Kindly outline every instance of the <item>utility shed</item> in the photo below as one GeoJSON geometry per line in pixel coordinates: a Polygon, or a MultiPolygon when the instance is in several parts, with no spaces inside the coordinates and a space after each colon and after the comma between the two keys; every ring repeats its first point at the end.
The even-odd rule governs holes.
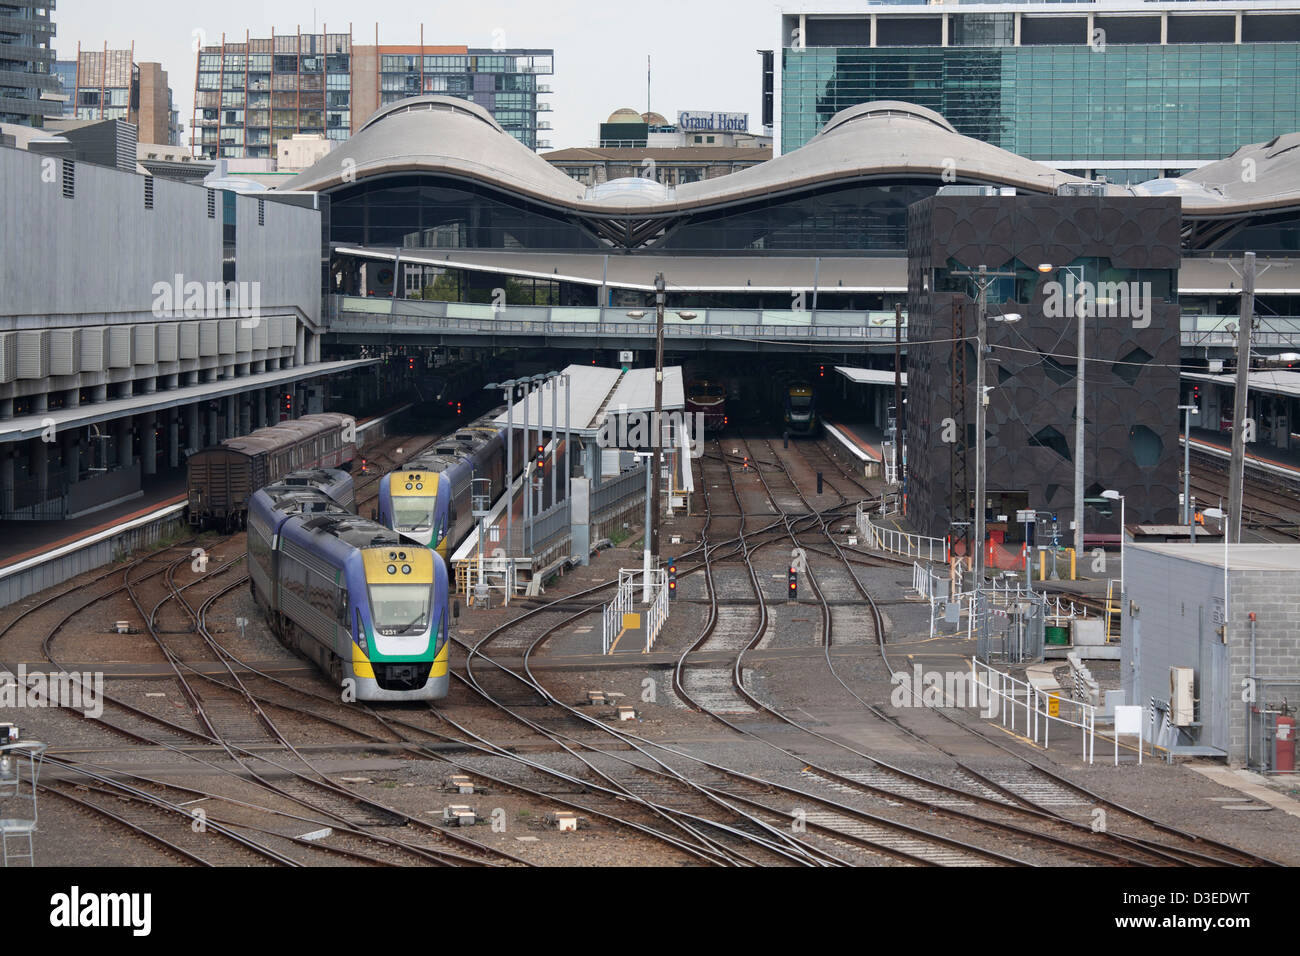
{"type": "Polygon", "coordinates": [[[1122,618],[1122,680],[1129,702],[1144,705],[1171,700],[1171,668],[1192,668],[1194,705],[1190,721],[1177,728],[1175,751],[1224,754],[1232,764],[1272,770],[1274,727],[1284,699],[1293,710],[1300,701],[1300,545],[1280,544],[1161,543],[1127,546],[1125,555],[1128,603],[1122,618]]]}

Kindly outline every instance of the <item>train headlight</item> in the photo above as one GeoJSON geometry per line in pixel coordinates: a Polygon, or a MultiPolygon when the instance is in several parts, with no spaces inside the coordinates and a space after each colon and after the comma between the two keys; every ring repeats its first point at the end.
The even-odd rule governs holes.
{"type": "Polygon", "coordinates": [[[411,566],[405,563],[402,567],[402,574],[411,574],[411,566]]]}
{"type": "Polygon", "coordinates": [[[391,575],[396,573],[396,566],[390,563],[387,567],[387,572],[391,575]]]}
{"type": "Polygon", "coordinates": [[[407,482],[405,485],[405,489],[408,490],[412,490],[413,486],[411,482],[407,482]]]}
{"type": "Polygon", "coordinates": [[[421,483],[416,483],[415,487],[417,491],[418,490],[422,490],[423,488],[423,484],[421,483]]]}

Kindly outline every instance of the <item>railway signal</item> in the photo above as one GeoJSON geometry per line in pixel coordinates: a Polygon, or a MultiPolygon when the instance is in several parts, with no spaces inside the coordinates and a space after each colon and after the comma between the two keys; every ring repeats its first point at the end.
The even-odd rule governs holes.
{"type": "Polygon", "coordinates": [[[667,567],[668,575],[668,588],[670,600],[675,600],[677,596],[677,568],[675,559],[670,559],[667,567]]]}
{"type": "Polygon", "coordinates": [[[284,410],[287,415],[292,415],[292,404],[293,398],[292,393],[285,393],[284,398],[284,410]]]}
{"type": "Polygon", "coordinates": [[[797,601],[797,570],[795,566],[791,565],[788,571],[788,599],[791,601],[797,601]]]}
{"type": "Polygon", "coordinates": [[[544,452],[545,448],[544,444],[539,443],[536,447],[535,464],[537,474],[539,478],[544,477],[545,469],[545,457],[544,452]]]}

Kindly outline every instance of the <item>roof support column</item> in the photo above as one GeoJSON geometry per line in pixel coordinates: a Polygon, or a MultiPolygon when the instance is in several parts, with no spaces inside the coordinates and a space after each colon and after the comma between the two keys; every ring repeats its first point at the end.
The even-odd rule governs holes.
{"type": "Polygon", "coordinates": [[[941,47],[946,47],[950,45],[949,40],[949,14],[945,13],[941,15],[941,47]]]}
{"type": "Polygon", "coordinates": [[[63,435],[62,444],[62,460],[64,472],[64,480],[70,486],[79,480],[81,448],[79,435],[75,432],[68,432],[63,435]]]}
{"type": "Polygon", "coordinates": [[[155,414],[151,413],[140,417],[142,469],[142,473],[147,476],[155,475],[157,471],[157,419],[155,414]]]}
{"type": "Polygon", "coordinates": [[[168,419],[167,451],[168,457],[168,468],[173,469],[179,468],[179,413],[177,409],[173,408],[169,410],[168,419]]]}
{"type": "Polygon", "coordinates": [[[873,48],[877,46],[877,15],[873,13],[870,16],[870,31],[869,46],[873,48]]]}
{"type": "Polygon", "coordinates": [[[1014,14],[1014,23],[1013,46],[1021,46],[1021,19],[1022,15],[1019,11],[1014,14]]]}
{"type": "Polygon", "coordinates": [[[1234,44],[1242,44],[1242,24],[1243,14],[1241,10],[1237,10],[1234,14],[1234,44]]]}

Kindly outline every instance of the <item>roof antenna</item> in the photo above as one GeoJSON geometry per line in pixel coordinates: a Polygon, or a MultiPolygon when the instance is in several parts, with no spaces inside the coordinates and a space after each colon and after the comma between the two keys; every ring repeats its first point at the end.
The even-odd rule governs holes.
{"type": "Polygon", "coordinates": [[[648,53],[647,58],[647,114],[651,113],[651,58],[648,53]]]}

